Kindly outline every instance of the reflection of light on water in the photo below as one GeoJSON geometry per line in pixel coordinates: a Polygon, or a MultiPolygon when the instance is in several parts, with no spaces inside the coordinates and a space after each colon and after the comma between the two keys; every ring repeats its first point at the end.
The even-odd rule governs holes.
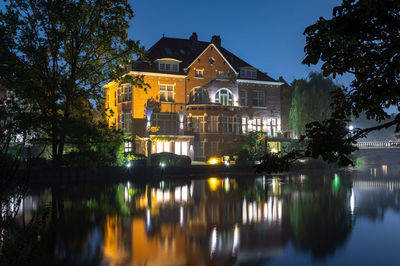
{"type": "Polygon", "coordinates": [[[245,197],[243,201],[242,212],[242,220],[243,224],[246,224],[247,222],[247,208],[246,199],[245,197]]]}
{"type": "Polygon", "coordinates": [[[164,191],[164,201],[169,201],[170,199],[170,192],[168,191],[164,191]]]}
{"type": "Polygon", "coordinates": [[[180,225],[183,226],[184,220],[184,215],[183,210],[184,212],[182,205],[180,208],[180,225]]]}
{"type": "Polygon", "coordinates": [[[156,197],[158,202],[162,202],[163,198],[163,191],[159,189],[157,189],[156,193],[156,197]]]}
{"type": "Polygon", "coordinates": [[[190,197],[194,196],[193,195],[193,181],[190,186],[190,197]]]}
{"type": "Polygon", "coordinates": [[[234,255],[237,251],[239,247],[240,239],[240,233],[239,228],[237,224],[235,224],[234,230],[233,241],[233,245],[232,252],[234,255]]]}
{"type": "Polygon", "coordinates": [[[182,187],[182,201],[185,201],[186,203],[188,196],[188,189],[187,185],[186,185],[182,187]]]}
{"type": "Polygon", "coordinates": [[[181,187],[176,187],[175,190],[175,201],[180,201],[181,199],[181,187]]]}
{"type": "Polygon", "coordinates": [[[248,217],[249,215],[248,219],[249,217],[249,222],[251,223],[253,219],[253,209],[252,204],[249,204],[248,207],[248,217]]]}
{"type": "Polygon", "coordinates": [[[147,209],[146,212],[146,229],[149,230],[151,229],[151,220],[150,209],[147,209]]]}
{"type": "Polygon", "coordinates": [[[278,215],[277,219],[280,220],[282,219],[282,202],[280,199],[278,202],[278,215]]]}
{"type": "Polygon", "coordinates": [[[229,192],[230,188],[230,182],[229,178],[225,178],[224,183],[224,187],[226,192],[229,192]]]}
{"type": "Polygon", "coordinates": [[[264,211],[263,209],[264,215],[264,219],[266,220],[268,216],[268,204],[266,201],[264,204],[264,211]]]}
{"type": "Polygon", "coordinates": [[[214,255],[216,251],[217,239],[217,230],[215,226],[212,230],[210,242],[210,256],[213,256],[214,255]]]}
{"type": "Polygon", "coordinates": [[[350,203],[350,210],[352,214],[354,213],[355,201],[354,191],[353,188],[351,192],[350,203]]]}
{"type": "Polygon", "coordinates": [[[388,169],[387,165],[382,165],[382,171],[384,176],[387,176],[387,169],[388,169]]]}
{"type": "Polygon", "coordinates": [[[212,177],[214,178],[209,178],[208,181],[209,187],[211,191],[215,191],[217,190],[219,186],[221,181],[219,179],[212,177]]]}

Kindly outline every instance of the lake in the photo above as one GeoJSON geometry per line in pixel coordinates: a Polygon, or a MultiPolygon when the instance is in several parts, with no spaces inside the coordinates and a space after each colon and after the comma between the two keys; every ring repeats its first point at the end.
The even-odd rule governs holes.
{"type": "Polygon", "coordinates": [[[44,225],[49,228],[41,237],[41,251],[44,255],[39,260],[44,265],[276,265],[400,265],[400,166],[372,165],[359,170],[311,171],[285,175],[248,177],[222,176],[184,181],[165,181],[136,184],[132,181],[112,184],[96,184],[58,185],[33,187],[22,203],[16,222],[21,226],[27,226],[32,217],[38,216],[42,213],[48,213],[44,225]]]}

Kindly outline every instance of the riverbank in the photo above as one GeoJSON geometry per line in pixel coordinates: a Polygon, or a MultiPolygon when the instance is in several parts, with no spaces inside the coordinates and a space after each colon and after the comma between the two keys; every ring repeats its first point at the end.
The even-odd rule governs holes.
{"type": "MultiPolygon", "coordinates": [[[[265,174],[256,173],[255,165],[191,165],[186,167],[170,166],[163,167],[159,166],[138,165],[133,167],[99,167],[94,169],[65,167],[55,168],[33,168],[30,172],[30,183],[35,184],[45,184],[60,183],[64,184],[73,183],[91,183],[96,182],[107,183],[111,183],[119,181],[129,181],[138,183],[149,182],[156,182],[162,180],[179,180],[181,181],[193,179],[199,179],[213,177],[227,177],[232,176],[242,178],[265,175],[265,174]]],[[[295,164],[291,170],[291,172],[306,170],[320,170],[339,169],[334,165],[330,165],[316,161],[317,162],[299,163],[295,164]]],[[[289,173],[280,173],[278,174],[272,174],[267,176],[286,175],[289,173]]]]}

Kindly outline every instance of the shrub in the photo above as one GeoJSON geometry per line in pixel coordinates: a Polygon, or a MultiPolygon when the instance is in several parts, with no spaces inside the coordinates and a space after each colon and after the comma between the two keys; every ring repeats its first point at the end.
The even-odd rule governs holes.
{"type": "Polygon", "coordinates": [[[166,166],[188,166],[192,163],[190,157],[182,155],[177,155],[172,153],[164,152],[162,153],[152,154],[151,157],[151,164],[154,165],[158,165],[163,164],[166,166]]]}

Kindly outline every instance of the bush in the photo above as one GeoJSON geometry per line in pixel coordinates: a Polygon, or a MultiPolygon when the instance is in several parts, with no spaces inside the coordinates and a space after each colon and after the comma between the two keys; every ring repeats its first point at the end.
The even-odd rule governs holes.
{"type": "Polygon", "coordinates": [[[151,164],[154,165],[158,165],[163,164],[166,166],[187,166],[191,165],[191,159],[189,156],[172,154],[174,153],[163,152],[163,153],[152,154],[151,157],[151,164]]]}

